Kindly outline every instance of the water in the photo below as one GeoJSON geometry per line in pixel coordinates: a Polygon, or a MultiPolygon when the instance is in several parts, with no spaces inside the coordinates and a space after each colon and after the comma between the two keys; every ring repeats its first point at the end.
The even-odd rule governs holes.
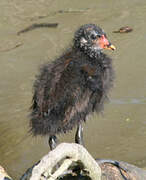
{"type": "MultiPolygon", "coordinates": [[[[106,104],[103,116],[95,116],[88,121],[84,129],[84,137],[86,147],[93,156],[99,158],[105,158],[121,160],[134,164],[140,167],[146,167],[146,82],[146,78],[145,74],[146,66],[146,41],[146,26],[145,22],[146,16],[146,4],[145,0],[130,0],[116,1],[112,0],[108,1],[98,0],[70,1],[66,0],[62,1],[53,1],[40,0],[36,2],[35,0],[21,2],[18,0],[8,1],[10,0],[0,1],[0,15],[1,19],[0,28],[0,113],[0,163],[8,172],[11,176],[17,179],[29,167],[46,153],[48,152],[47,137],[43,138],[33,138],[28,134],[29,126],[29,120],[28,116],[31,103],[32,93],[32,85],[39,66],[43,63],[56,57],[70,44],[74,31],[81,25],[87,23],[95,23],[103,27],[112,43],[118,48],[114,53],[106,51],[113,59],[116,73],[115,85],[110,96],[110,103],[106,104]],[[58,22],[59,26],[55,29],[39,29],[17,36],[15,33],[33,23],[39,23],[41,22],[58,22]],[[128,25],[134,29],[133,32],[126,34],[115,34],[111,32],[125,25],[128,25]],[[20,43],[21,47],[11,49],[20,43]],[[58,13],[59,10],[65,10],[65,13],[58,13]],[[66,10],[75,11],[67,13],[66,10]],[[43,15],[45,18],[38,18],[43,15]]],[[[68,135],[64,135],[60,137],[61,142],[65,141],[70,142],[74,142],[74,136],[75,130],[68,135]]]]}

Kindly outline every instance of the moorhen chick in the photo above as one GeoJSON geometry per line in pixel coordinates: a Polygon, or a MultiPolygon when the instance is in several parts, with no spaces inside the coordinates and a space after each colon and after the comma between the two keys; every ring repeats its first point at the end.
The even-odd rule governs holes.
{"type": "Polygon", "coordinates": [[[112,59],[102,52],[103,49],[108,49],[115,50],[115,47],[109,42],[105,33],[102,29],[94,24],[85,24],[78,29],[75,33],[72,47],[68,48],[61,56],[50,63],[45,64],[41,67],[39,75],[36,78],[34,85],[34,89],[33,102],[31,108],[30,120],[31,132],[35,135],[49,135],[49,144],[51,150],[56,147],[57,138],[55,134],[65,133],[71,130],[77,125],[77,130],[75,138],[75,143],[83,144],[82,130],[82,122],[85,122],[88,117],[94,112],[99,112],[103,109],[103,105],[107,97],[109,89],[113,86],[113,76],[112,59]]]}

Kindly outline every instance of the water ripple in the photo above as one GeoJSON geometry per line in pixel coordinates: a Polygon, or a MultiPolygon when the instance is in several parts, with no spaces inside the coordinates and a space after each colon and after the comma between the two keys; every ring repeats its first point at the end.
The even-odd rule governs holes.
{"type": "Polygon", "coordinates": [[[146,97],[142,97],[144,98],[126,98],[112,99],[110,101],[111,104],[146,104],[146,97]]]}

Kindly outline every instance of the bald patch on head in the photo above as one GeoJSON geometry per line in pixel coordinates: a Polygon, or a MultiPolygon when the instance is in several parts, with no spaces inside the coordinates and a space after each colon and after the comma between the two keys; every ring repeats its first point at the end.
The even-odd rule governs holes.
{"type": "Polygon", "coordinates": [[[87,42],[87,41],[83,36],[80,41],[81,45],[81,47],[85,45],[84,44],[88,43],[87,42]]]}

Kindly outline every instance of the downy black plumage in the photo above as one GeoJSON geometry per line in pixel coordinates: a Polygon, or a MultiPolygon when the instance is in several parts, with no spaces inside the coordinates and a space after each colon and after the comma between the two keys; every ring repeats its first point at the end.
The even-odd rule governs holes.
{"type": "Polygon", "coordinates": [[[73,45],[68,49],[58,58],[53,61],[43,65],[41,68],[39,75],[36,76],[36,80],[34,84],[34,90],[33,101],[31,109],[30,124],[32,133],[35,135],[48,135],[51,137],[55,137],[56,134],[65,133],[70,130],[72,130],[75,126],[79,127],[83,121],[84,121],[94,112],[99,112],[103,109],[103,105],[108,95],[109,90],[113,84],[113,75],[112,60],[107,55],[102,52],[102,49],[110,49],[114,50],[115,48],[107,39],[105,32],[99,27],[93,24],[87,24],[80,27],[75,33],[73,41],[73,45]]]}

